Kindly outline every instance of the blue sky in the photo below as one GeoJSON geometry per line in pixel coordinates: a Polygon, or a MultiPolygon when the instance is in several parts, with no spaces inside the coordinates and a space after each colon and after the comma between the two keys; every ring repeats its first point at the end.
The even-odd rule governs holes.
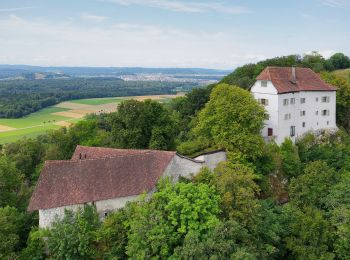
{"type": "Polygon", "coordinates": [[[327,57],[336,52],[342,52],[350,56],[350,0],[295,0],[291,1],[273,0],[211,0],[88,0],[0,0],[0,64],[11,64],[86,66],[133,66],[156,67],[197,67],[230,69],[243,64],[277,56],[296,53],[303,54],[315,50],[327,57]]]}

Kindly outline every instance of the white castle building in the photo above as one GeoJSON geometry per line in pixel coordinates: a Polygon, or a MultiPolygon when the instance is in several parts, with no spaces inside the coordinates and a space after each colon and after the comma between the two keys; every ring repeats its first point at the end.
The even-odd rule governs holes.
{"type": "Polygon", "coordinates": [[[265,126],[262,131],[263,137],[268,140],[275,140],[277,144],[281,144],[286,137],[290,137],[294,142],[297,137],[302,135],[309,131],[313,131],[336,128],[336,88],[324,82],[319,75],[308,68],[282,67],[268,67],[256,78],[257,80],[251,88],[251,92],[260,103],[265,106],[268,116],[265,122],[265,126]]]}

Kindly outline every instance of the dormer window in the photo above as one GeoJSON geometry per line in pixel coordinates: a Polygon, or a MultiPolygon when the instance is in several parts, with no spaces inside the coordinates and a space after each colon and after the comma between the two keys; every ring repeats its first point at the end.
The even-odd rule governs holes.
{"type": "Polygon", "coordinates": [[[267,87],[267,81],[261,81],[261,87],[267,87]]]}

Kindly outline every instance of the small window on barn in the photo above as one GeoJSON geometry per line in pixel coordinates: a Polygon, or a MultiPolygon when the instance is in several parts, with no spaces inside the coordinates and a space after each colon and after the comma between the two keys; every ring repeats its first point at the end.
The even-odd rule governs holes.
{"type": "Polygon", "coordinates": [[[261,81],[261,87],[267,87],[267,81],[261,81]]]}

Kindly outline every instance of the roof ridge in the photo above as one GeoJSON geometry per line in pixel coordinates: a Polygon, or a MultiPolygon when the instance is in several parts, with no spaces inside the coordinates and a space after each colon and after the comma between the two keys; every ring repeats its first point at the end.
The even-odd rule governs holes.
{"type": "MultiPolygon", "coordinates": [[[[150,152],[141,153],[137,154],[127,154],[121,155],[107,156],[96,158],[77,159],[65,160],[49,160],[45,161],[45,164],[49,164],[66,163],[74,163],[84,161],[95,161],[109,159],[125,157],[142,156],[143,156],[146,154],[153,154],[151,150],[150,152]]],[[[178,154],[175,152],[171,152],[171,151],[167,153],[171,153],[178,154]]]]}
{"type": "Polygon", "coordinates": [[[158,150],[150,149],[130,149],[120,148],[104,147],[97,147],[89,146],[77,145],[76,148],[81,147],[89,149],[108,149],[115,150],[132,151],[142,151],[149,152],[147,151],[164,152],[177,152],[175,151],[158,150]]]}

